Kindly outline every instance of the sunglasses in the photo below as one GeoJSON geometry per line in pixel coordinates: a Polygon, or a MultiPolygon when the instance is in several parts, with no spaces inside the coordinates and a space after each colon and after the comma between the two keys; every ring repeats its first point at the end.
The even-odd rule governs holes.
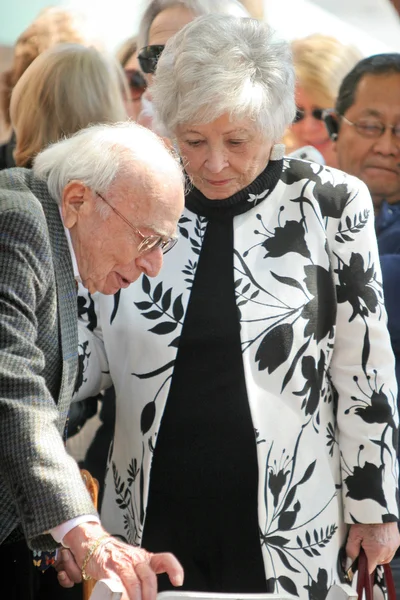
{"type": "Polygon", "coordinates": [[[154,74],[156,70],[157,64],[161,54],[166,46],[164,45],[150,45],[141,49],[138,55],[138,60],[141,68],[144,73],[150,74],[154,74]]]}
{"type": "Polygon", "coordinates": [[[147,88],[147,84],[142,74],[138,70],[134,69],[125,69],[124,71],[133,99],[139,99],[147,88]]]}
{"type": "Polygon", "coordinates": [[[296,111],[295,119],[294,119],[293,123],[297,123],[304,119],[307,113],[308,112],[309,112],[314,119],[321,121],[323,120],[323,115],[324,109],[316,108],[311,111],[305,111],[304,109],[297,108],[296,111]]]}

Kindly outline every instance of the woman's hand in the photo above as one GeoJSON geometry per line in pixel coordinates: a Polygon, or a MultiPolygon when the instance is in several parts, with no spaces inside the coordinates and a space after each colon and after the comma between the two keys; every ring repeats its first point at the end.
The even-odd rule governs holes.
{"type": "Polygon", "coordinates": [[[346,554],[353,562],[358,555],[362,546],[368,559],[369,572],[372,573],[375,569],[377,565],[390,563],[396,551],[400,544],[400,538],[397,521],[383,524],[354,524],[350,526],[346,549],[346,554]]]}
{"type": "MultiPolygon", "coordinates": [[[[113,579],[121,582],[125,590],[121,600],[155,600],[157,593],[157,574],[167,573],[172,584],[176,586],[181,586],[183,582],[183,569],[175,557],[169,553],[152,554],[143,549],[131,546],[111,536],[105,539],[93,553],[85,566],[85,572],[95,580],[106,579],[113,579]]],[[[83,523],[70,531],[64,538],[63,542],[70,547],[70,551],[61,550],[60,557],[55,566],[58,572],[59,583],[64,587],[70,587],[81,580],[81,568],[86,555],[95,542],[106,533],[102,526],[92,523],[83,523]]]]}

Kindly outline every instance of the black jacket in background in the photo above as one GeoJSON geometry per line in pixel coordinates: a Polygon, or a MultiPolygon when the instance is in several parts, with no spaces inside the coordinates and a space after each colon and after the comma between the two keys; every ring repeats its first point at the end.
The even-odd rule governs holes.
{"type": "Polygon", "coordinates": [[[8,168],[16,167],[15,162],[13,156],[13,151],[15,147],[15,136],[14,132],[13,132],[9,141],[1,145],[0,146],[0,171],[8,168]]]}

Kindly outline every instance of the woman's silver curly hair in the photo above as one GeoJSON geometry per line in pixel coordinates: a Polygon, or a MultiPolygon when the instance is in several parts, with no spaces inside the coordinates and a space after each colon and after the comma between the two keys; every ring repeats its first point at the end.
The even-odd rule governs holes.
{"type": "Polygon", "coordinates": [[[266,24],[250,18],[238,18],[213,14],[195,19],[168,41],[159,61],[152,89],[157,124],[173,138],[177,127],[182,124],[211,122],[226,112],[234,119],[251,118],[268,141],[275,142],[281,139],[285,130],[293,121],[295,114],[294,88],[295,80],[290,44],[273,40],[273,32],[266,24]]]}

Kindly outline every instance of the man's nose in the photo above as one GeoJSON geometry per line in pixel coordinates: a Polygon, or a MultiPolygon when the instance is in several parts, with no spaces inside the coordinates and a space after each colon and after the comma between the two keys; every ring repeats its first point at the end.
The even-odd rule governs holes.
{"type": "Polygon", "coordinates": [[[394,135],[392,130],[389,125],[384,132],[375,142],[374,146],[374,150],[379,153],[385,155],[397,155],[400,150],[400,139],[394,135]]]}
{"type": "Polygon", "coordinates": [[[136,267],[138,268],[149,277],[153,277],[157,276],[161,269],[163,262],[163,253],[160,247],[141,255],[136,258],[136,267]]]}

